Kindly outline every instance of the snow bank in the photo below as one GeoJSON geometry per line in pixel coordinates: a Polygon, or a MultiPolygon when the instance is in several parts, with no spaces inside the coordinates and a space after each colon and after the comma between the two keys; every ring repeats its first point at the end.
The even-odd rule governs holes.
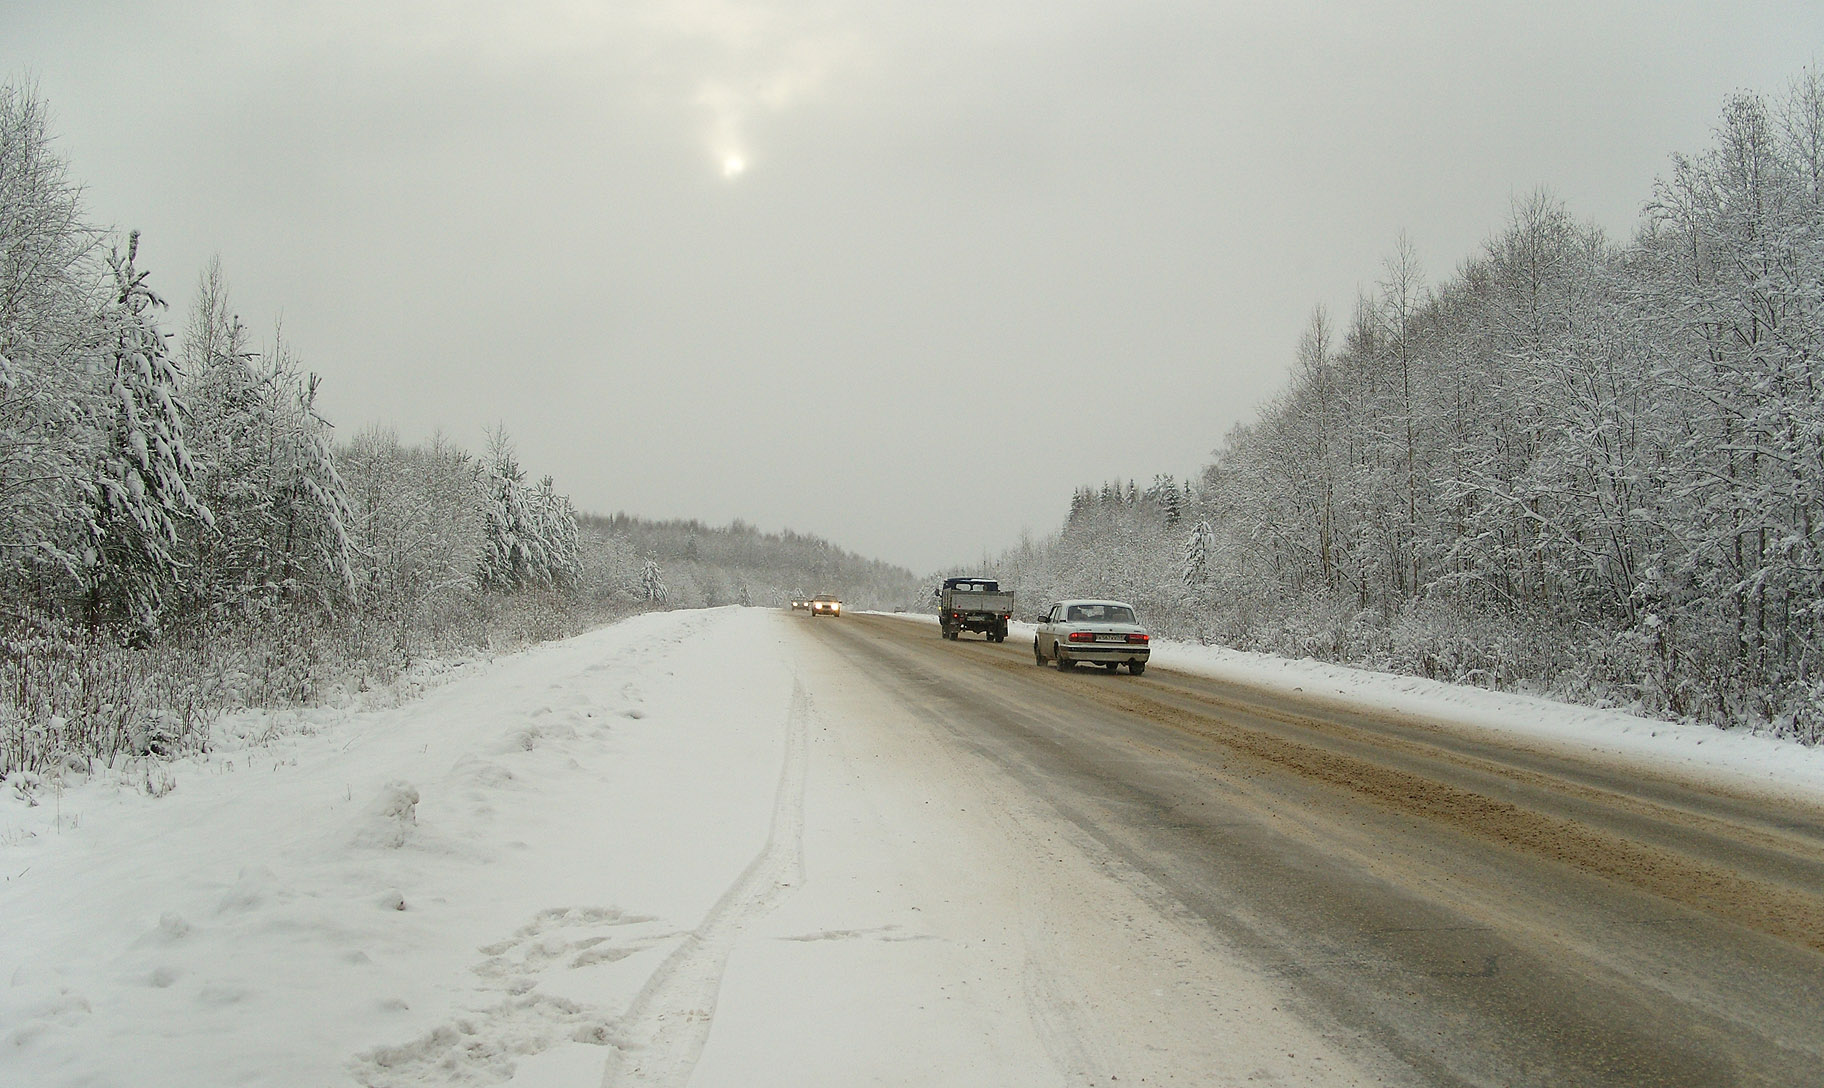
{"type": "Polygon", "coordinates": [[[1541,697],[1448,684],[1417,677],[1384,674],[1309,660],[1295,660],[1222,648],[1161,641],[1155,646],[1154,660],[1161,665],[1269,692],[1294,694],[1341,709],[1393,714],[1439,727],[1498,733],[1528,745],[1654,769],[1728,788],[1824,800],[1824,750],[1745,730],[1731,732],[1704,725],[1667,722],[1618,711],[1568,704],[1541,697]]]}

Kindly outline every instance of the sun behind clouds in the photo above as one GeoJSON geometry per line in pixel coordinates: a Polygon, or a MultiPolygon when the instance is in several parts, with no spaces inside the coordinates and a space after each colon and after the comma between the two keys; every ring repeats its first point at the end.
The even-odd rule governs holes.
{"type": "Polygon", "coordinates": [[[721,164],[721,171],[724,178],[731,180],[737,178],[747,171],[748,163],[744,156],[739,153],[729,153],[723,156],[721,164]]]}

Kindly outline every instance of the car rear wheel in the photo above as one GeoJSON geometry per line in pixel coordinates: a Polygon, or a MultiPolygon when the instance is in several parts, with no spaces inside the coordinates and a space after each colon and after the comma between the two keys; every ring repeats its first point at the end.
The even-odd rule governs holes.
{"type": "Polygon", "coordinates": [[[1144,673],[1146,666],[1144,662],[1135,661],[1130,663],[1128,667],[1131,674],[1137,676],[1144,673]]]}
{"type": "Polygon", "coordinates": [[[1055,666],[1060,671],[1071,671],[1076,667],[1076,663],[1067,659],[1059,649],[1056,653],[1055,658],[1055,666]]]}
{"type": "Polygon", "coordinates": [[[1036,665],[1041,667],[1046,664],[1046,660],[1040,649],[1040,645],[1036,637],[1033,645],[1033,649],[1036,665]]]}

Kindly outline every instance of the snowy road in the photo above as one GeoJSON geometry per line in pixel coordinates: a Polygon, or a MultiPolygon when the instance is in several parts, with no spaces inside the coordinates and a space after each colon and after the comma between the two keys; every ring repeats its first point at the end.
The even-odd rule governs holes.
{"type": "MultiPolygon", "coordinates": [[[[862,616],[853,623],[815,626],[811,634],[888,692],[988,782],[999,806],[1033,805],[1032,826],[1054,828],[1119,885],[1156,905],[1158,917],[1185,916],[1213,947],[1287,990],[1275,1000],[1387,1079],[1428,1084],[1824,1084],[1824,813],[1814,807],[1720,794],[1631,769],[1592,763],[1386,716],[1347,713],[1158,669],[1139,679],[1084,668],[1068,676],[1034,666],[1028,643],[941,642],[927,626],[862,616]]],[[[1178,1072],[1220,1083],[1193,1063],[1178,1072]]]]}
{"type": "Polygon", "coordinates": [[[1824,1016],[1824,814],[1733,797],[1390,719],[1359,716],[1344,730],[1299,705],[1157,668],[1141,678],[1037,669],[1023,644],[943,643],[932,626],[878,616],[820,620],[753,609],[651,615],[491,664],[399,707],[239,725],[253,740],[174,767],[164,797],[111,774],[0,801],[0,1083],[38,1085],[914,1085],[1817,1084],[1824,1016]]]}

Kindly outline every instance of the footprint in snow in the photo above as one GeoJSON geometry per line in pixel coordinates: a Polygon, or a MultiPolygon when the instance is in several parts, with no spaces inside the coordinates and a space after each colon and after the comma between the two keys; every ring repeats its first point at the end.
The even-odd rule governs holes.
{"type": "Polygon", "coordinates": [[[536,993],[507,999],[498,1004],[455,1019],[401,1045],[376,1047],[355,1056],[350,1069],[358,1083],[368,1088],[399,1088],[429,1084],[481,1084],[509,1082],[517,1072],[517,1061],[570,1042],[604,1047],[610,1040],[610,1022],[597,1010],[562,998],[536,993]]]}
{"type": "Polygon", "coordinates": [[[392,1088],[405,1085],[504,1082],[514,1077],[517,1060],[569,1042],[603,1046],[613,1041],[610,1018],[597,1009],[538,991],[539,975],[554,968],[575,969],[617,960],[677,934],[633,934],[628,930],[656,920],[606,907],[560,907],[543,910],[509,937],[479,949],[486,958],[473,969],[486,988],[508,995],[499,1003],[454,1019],[402,1045],[376,1047],[357,1055],[350,1065],[357,1081],[368,1088],[392,1088]]]}
{"type": "Polygon", "coordinates": [[[624,934],[624,927],[637,927],[656,921],[652,916],[628,914],[614,908],[595,907],[547,908],[511,937],[479,949],[488,958],[474,968],[478,975],[511,992],[525,992],[537,974],[559,963],[574,969],[617,961],[672,937],[676,934],[624,934]]]}

